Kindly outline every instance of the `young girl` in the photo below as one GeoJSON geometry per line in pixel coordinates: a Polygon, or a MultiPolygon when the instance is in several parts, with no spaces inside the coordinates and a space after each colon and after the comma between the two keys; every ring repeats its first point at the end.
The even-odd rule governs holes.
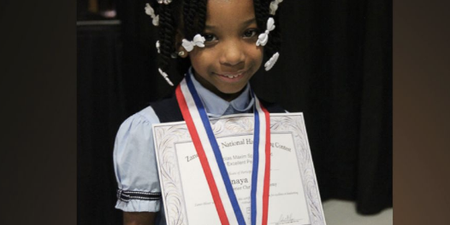
{"type": "MultiPolygon", "coordinates": [[[[156,44],[160,58],[158,71],[171,86],[176,75],[170,68],[175,62],[179,72],[195,89],[209,118],[238,113],[252,113],[258,101],[250,88],[249,81],[264,63],[265,70],[270,70],[278,58],[279,41],[279,31],[276,27],[278,4],[283,0],[154,0],[144,8],[152,19],[152,23],[159,28],[159,40],[156,44]]],[[[121,126],[117,134],[114,152],[114,163],[116,176],[118,183],[118,199],[116,208],[124,211],[124,224],[166,224],[163,209],[152,135],[152,125],[157,123],[182,121],[183,117],[175,93],[173,96],[153,104],[128,118],[121,126]]],[[[259,100],[269,112],[285,112],[281,107],[259,100]]]]}

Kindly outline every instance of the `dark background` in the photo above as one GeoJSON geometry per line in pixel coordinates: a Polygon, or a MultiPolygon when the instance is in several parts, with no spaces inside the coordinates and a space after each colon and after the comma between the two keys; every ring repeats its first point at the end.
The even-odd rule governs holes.
{"type": "MultiPolygon", "coordinates": [[[[0,25],[2,29],[0,37],[0,95],[2,123],[0,169],[1,175],[0,190],[3,195],[0,207],[0,224],[58,224],[75,225],[77,220],[77,156],[77,62],[76,2],[51,0],[43,2],[29,1],[7,1],[0,1],[0,25]]],[[[399,0],[394,2],[394,126],[394,225],[449,224],[450,183],[447,178],[450,173],[448,165],[450,121],[448,116],[450,112],[449,67],[450,39],[448,2],[437,0],[424,1],[414,0],[399,0]]]]}
{"type": "MultiPolygon", "coordinates": [[[[283,42],[279,61],[270,72],[260,71],[251,81],[257,95],[264,99],[277,102],[292,112],[303,112],[322,200],[333,198],[356,201],[356,212],[366,215],[374,214],[392,205],[392,2],[384,0],[346,1],[329,2],[307,1],[286,1],[281,4],[278,12],[281,16],[280,24],[283,34],[283,42]]],[[[121,211],[114,209],[117,184],[114,176],[112,155],[115,133],[123,120],[172,90],[159,75],[154,61],[157,55],[155,47],[157,36],[150,17],[144,13],[145,0],[125,1],[117,0],[115,9],[118,15],[113,18],[100,17],[108,8],[97,7],[97,14],[91,10],[86,13],[78,12],[77,41],[77,57],[78,135],[77,202],[78,224],[121,224],[121,211]],[[108,21],[107,26],[93,20],[108,21]],[[86,21],[93,22],[89,26],[86,21]]]]}

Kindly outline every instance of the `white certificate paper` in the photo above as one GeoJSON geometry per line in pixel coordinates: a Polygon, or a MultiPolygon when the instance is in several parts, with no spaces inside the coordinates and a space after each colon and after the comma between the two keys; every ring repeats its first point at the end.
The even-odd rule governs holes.
{"type": "MultiPolygon", "coordinates": [[[[268,216],[268,225],[326,225],[312,160],[302,113],[272,113],[270,117],[271,133],[271,166],[268,216]]],[[[157,162],[166,219],[168,225],[219,225],[220,221],[204,174],[185,122],[157,124],[153,126],[157,162]]],[[[241,114],[222,117],[211,121],[213,129],[242,212],[246,220],[246,224],[250,224],[250,196],[253,144],[253,114],[241,114]]],[[[221,182],[220,178],[215,180],[221,182]]]]}

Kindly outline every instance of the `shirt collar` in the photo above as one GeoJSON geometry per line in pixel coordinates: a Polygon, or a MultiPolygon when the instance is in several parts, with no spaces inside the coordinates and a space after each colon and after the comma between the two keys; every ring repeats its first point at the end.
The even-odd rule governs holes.
{"type": "Polygon", "coordinates": [[[221,98],[212,92],[201,85],[195,78],[192,73],[192,68],[190,68],[188,75],[191,76],[194,85],[202,101],[206,111],[209,116],[218,117],[229,114],[236,113],[245,113],[250,111],[254,104],[254,99],[250,93],[250,84],[246,85],[243,92],[239,96],[233,100],[229,102],[221,98]]]}

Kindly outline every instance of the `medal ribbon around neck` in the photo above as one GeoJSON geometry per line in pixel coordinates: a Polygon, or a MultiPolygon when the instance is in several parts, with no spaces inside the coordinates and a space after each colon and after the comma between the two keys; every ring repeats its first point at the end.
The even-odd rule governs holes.
{"type": "MultiPolygon", "coordinates": [[[[176,95],[179,106],[188,129],[194,145],[203,170],[222,225],[228,225],[233,224],[246,225],[245,220],[235,194],[218,144],[213,131],[205,109],[200,99],[189,74],[188,74],[176,89],[176,95]]],[[[251,93],[255,100],[254,118],[253,162],[251,184],[251,225],[267,225],[269,192],[270,182],[270,116],[268,112],[260,103],[252,91],[251,93]]]]}

